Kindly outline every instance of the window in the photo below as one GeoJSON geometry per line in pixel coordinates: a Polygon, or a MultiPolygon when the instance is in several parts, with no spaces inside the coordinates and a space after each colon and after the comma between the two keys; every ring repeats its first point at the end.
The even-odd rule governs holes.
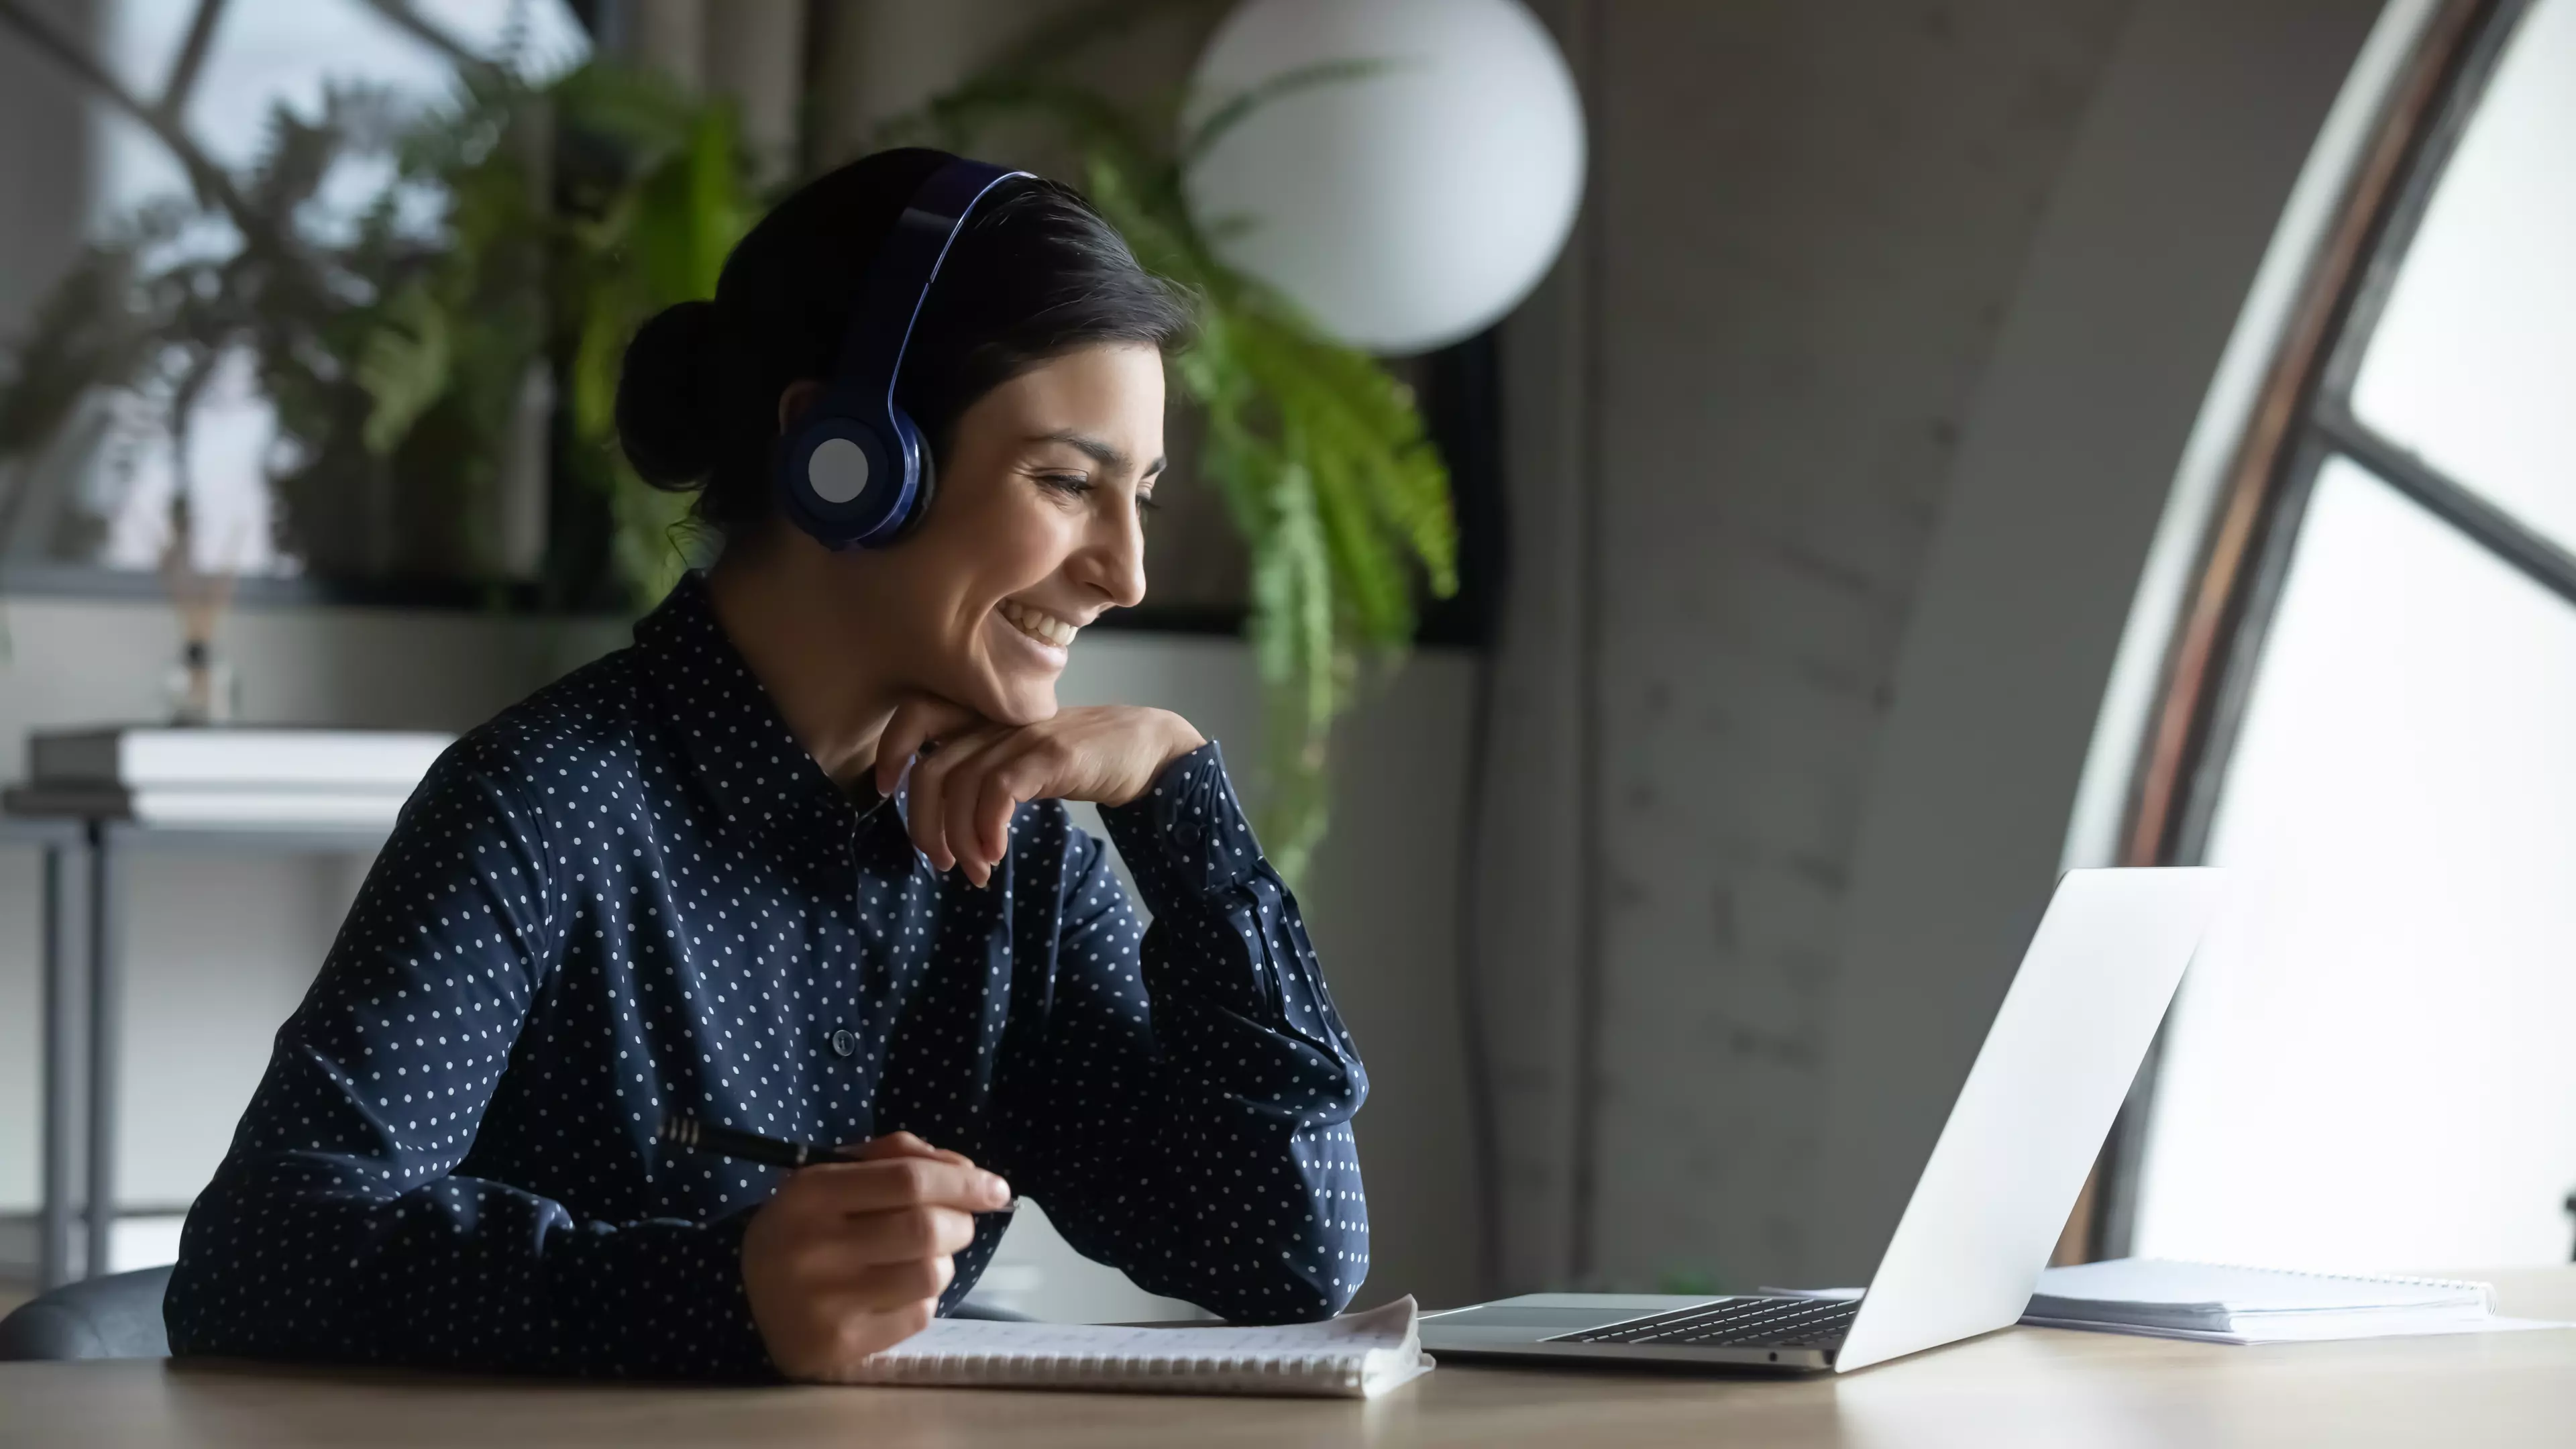
{"type": "MultiPolygon", "coordinates": [[[[458,83],[447,45],[516,62],[524,72],[552,72],[580,62],[590,43],[564,0],[299,0],[293,4],[227,4],[217,0],[106,0],[91,9],[93,33],[56,35],[62,46],[93,61],[104,80],[148,107],[169,109],[175,130],[217,167],[240,179],[263,161],[280,108],[308,121],[321,117],[332,88],[370,87],[395,114],[441,103],[458,83]]],[[[151,578],[172,535],[174,497],[186,494],[192,560],[202,569],[261,581],[304,575],[308,561],[282,538],[271,480],[279,444],[276,413],[260,389],[252,352],[238,347],[212,359],[183,435],[170,428],[165,399],[100,390],[83,399],[47,447],[15,464],[0,464],[0,561],[15,578],[56,579],[87,573],[151,578]]],[[[91,106],[87,127],[92,181],[87,231],[95,238],[115,237],[144,206],[189,193],[189,173],[172,146],[128,110],[101,98],[91,106]]],[[[393,160],[379,150],[340,154],[295,222],[306,235],[344,235],[394,176],[393,160]]],[[[222,258],[239,251],[239,235],[202,217],[162,244],[170,249],[222,258]]],[[[34,44],[29,35],[0,30],[0,44],[34,44]]]]}
{"type": "Polygon", "coordinates": [[[2195,719],[2171,798],[2142,800],[2156,858],[2232,867],[2240,911],[2205,943],[2166,1025],[2114,1197],[2110,1250],[2324,1269],[2476,1267],[2567,1261],[2576,1163],[2576,169],[2576,0],[2456,6],[2436,29],[2421,107],[2390,122],[2402,162],[2363,207],[2312,357],[2280,379],[2298,415],[2250,482],[2260,518],[2240,555],[2215,550],[2234,597],[2207,671],[2178,670],[2175,708],[2195,719]]]}

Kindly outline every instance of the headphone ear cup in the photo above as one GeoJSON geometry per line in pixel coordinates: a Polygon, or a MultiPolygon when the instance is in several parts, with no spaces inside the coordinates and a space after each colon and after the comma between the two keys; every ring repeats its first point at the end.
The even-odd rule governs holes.
{"type": "Polygon", "coordinates": [[[919,484],[913,506],[901,529],[897,533],[898,538],[907,535],[919,527],[934,502],[937,490],[937,465],[932,451],[925,445],[920,451],[919,484]]]}
{"type": "Polygon", "coordinates": [[[915,464],[915,487],[906,513],[886,540],[890,543],[908,536],[920,526],[933,502],[937,491],[937,465],[932,449],[907,414],[898,409],[894,414],[897,427],[902,430],[907,450],[915,464]]]}

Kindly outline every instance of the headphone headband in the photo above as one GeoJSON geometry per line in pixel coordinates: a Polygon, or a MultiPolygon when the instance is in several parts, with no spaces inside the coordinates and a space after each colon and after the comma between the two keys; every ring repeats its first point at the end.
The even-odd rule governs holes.
{"type": "Polygon", "coordinates": [[[1027,174],[960,157],[944,164],[917,189],[871,263],[862,304],[853,309],[837,366],[835,383],[884,388],[888,403],[921,308],[949,250],[975,205],[1002,181],[1027,174]]]}
{"type": "Polygon", "coordinates": [[[787,440],[778,461],[777,487],[782,509],[800,528],[833,549],[888,544],[924,511],[933,488],[932,459],[918,429],[894,399],[900,371],[923,304],[951,246],[976,205],[1001,182],[1029,174],[952,157],[918,187],[872,261],[825,392],[787,440]]]}

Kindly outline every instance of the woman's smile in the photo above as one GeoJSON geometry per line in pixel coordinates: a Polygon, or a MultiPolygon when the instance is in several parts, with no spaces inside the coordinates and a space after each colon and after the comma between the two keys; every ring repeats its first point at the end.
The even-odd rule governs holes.
{"type": "Polygon", "coordinates": [[[1038,642],[1052,647],[1059,655],[1070,648],[1082,624],[1038,606],[1005,598],[996,606],[995,613],[1025,635],[1038,642]]]}
{"type": "Polygon", "coordinates": [[[1033,675],[1054,676],[1069,662],[1069,648],[1037,633],[1017,619],[1052,618],[1004,601],[988,613],[988,628],[997,641],[991,646],[991,667],[1004,678],[1017,673],[1025,680],[1031,680],[1033,675]]]}

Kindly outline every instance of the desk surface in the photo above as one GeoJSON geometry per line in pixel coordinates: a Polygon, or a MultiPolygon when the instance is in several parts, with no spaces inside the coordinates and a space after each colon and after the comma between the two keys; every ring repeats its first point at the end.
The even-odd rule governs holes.
{"type": "MultiPolygon", "coordinates": [[[[2576,1330],[2243,1348],[2019,1328],[1836,1379],[1761,1380],[1447,1366],[1376,1403],[944,1390],[641,1387],[149,1361],[0,1365],[0,1444],[107,1446],[282,1444],[663,1446],[707,1444],[925,1446],[1036,1444],[1071,1446],[1410,1444],[1571,1448],[1579,1444],[1950,1445],[2565,1445],[2576,1442],[2576,1330]]],[[[2576,1320],[2576,1268],[2493,1273],[2509,1313],[2576,1320]]]]}

